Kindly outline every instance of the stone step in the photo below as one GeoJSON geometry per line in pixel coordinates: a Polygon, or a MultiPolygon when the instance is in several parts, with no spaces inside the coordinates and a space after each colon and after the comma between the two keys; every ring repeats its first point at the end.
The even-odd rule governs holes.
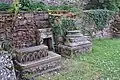
{"type": "Polygon", "coordinates": [[[74,38],[81,37],[84,35],[82,34],[78,33],[76,34],[66,35],[66,37],[70,38],[74,38]]]}
{"type": "Polygon", "coordinates": [[[73,47],[80,46],[88,44],[92,44],[91,43],[90,41],[82,41],[80,42],[69,43],[65,43],[66,47],[67,46],[73,47]]]}
{"type": "Polygon", "coordinates": [[[41,45],[37,46],[31,47],[19,49],[15,49],[16,53],[16,57],[15,58],[18,62],[23,63],[27,62],[32,61],[38,60],[44,57],[48,56],[48,47],[44,45],[41,45]]]}
{"type": "Polygon", "coordinates": [[[22,64],[24,63],[20,63],[16,61],[15,61],[17,65],[16,64],[16,68],[20,73],[21,74],[23,75],[29,73],[27,74],[34,73],[34,76],[37,76],[48,72],[56,70],[61,68],[61,55],[55,53],[51,51],[49,51],[48,54],[49,55],[37,61],[33,61],[26,63],[22,64]]]}
{"type": "Polygon", "coordinates": [[[72,34],[76,33],[80,33],[82,31],[78,30],[73,30],[71,31],[67,31],[67,33],[74,33],[72,34]]]}
{"type": "Polygon", "coordinates": [[[76,38],[69,38],[69,41],[72,43],[76,42],[87,41],[88,38],[83,36],[82,37],[76,38]]]}

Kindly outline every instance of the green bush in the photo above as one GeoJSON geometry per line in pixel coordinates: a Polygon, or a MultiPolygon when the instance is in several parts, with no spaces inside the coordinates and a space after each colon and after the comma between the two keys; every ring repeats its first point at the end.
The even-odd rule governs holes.
{"type": "Polygon", "coordinates": [[[0,11],[7,11],[10,7],[10,5],[9,4],[0,2],[0,11]]]}
{"type": "Polygon", "coordinates": [[[20,0],[20,4],[21,4],[20,10],[27,11],[32,11],[30,10],[35,11],[47,11],[48,7],[47,9],[47,5],[45,5],[45,4],[41,2],[37,2],[30,0],[20,0]]]}

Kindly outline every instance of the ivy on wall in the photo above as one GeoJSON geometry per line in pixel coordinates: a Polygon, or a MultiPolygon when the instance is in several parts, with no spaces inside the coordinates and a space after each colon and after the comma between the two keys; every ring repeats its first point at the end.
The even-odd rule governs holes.
{"type": "Polygon", "coordinates": [[[86,21],[89,22],[91,21],[94,22],[96,26],[96,30],[101,30],[105,27],[106,23],[110,20],[115,13],[114,11],[106,10],[100,9],[96,9],[98,10],[85,10],[84,13],[85,15],[89,20],[86,21]]]}

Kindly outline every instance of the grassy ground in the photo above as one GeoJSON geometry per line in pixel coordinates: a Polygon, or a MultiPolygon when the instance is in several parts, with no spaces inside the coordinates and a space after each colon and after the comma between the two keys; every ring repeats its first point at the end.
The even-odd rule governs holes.
{"type": "Polygon", "coordinates": [[[93,41],[93,51],[91,53],[87,54],[79,55],[75,57],[72,59],[67,60],[67,63],[69,67],[69,70],[68,70],[61,72],[60,73],[55,75],[56,76],[51,77],[51,80],[120,80],[120,40],[118,39],[114,39],[112,40],[108,39],[105,39],[101,40],[97,40],[93,41]]]}

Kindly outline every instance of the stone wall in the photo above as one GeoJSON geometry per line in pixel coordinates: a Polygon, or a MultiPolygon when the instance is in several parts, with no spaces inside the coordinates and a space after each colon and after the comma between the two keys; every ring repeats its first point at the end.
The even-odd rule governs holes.
{"type": "Polygon", "coordinates": [[[120,37],[120,12],[118,13],[117,13],[111,23],[111,26],[114,38],[115,37],[120,37]]]}
{"type": "Polygon", "coordinates": [[[40,34],[37,33],[39,32],[38,29],[45,28],[50,28],[49,16],[47,12],[20,12],[15,19],[15,21],[13,21],[14,15],[13,15],[10,13],[5,12],[1,12],[0,15],[0,40],[2,41],[6,39],[7,38],[11,39],[13,47],[15,48],[19,48],[28,47],[40,44],[41,43],[42,43],[40,38],[40,34]]]}
{"type": "Polygon", "coordinates": [[[0,12],[0,41],[2,41],[6,39],[6,38],[10,36],[7,34],[11,33],[12,29],[12,25],[13,19],[12,21],[13,17],[12,18],[13,15],[6,12],[0,12]]]}
{"type": "Polygon", "coordinates": [[[111,23],[112,19],[109,21],[108,22],[103,29],[104,30],[96,30],[96,26],[94,22],[89,23],[85,23],[84,29],[85,28],[83,31],[83,32],[86,36],[90,36],[94,38],[112,38],[113,34],[112,35],[111,23]]]}

